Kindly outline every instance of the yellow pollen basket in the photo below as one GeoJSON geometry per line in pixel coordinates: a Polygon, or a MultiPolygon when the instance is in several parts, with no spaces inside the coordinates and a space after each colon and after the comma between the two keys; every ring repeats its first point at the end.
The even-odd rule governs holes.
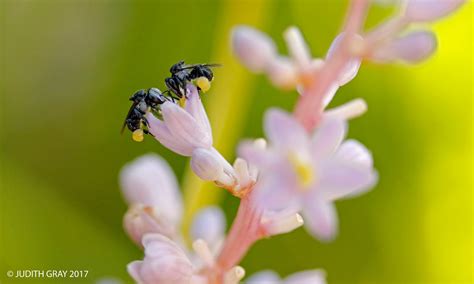
{"type": "Polygon", "coordinates": [[[132,139],[137,142],[142,142],[144,139],[144,133],[142,129],[135,129],[137,130],[133,131],[132,135],[132,139]]]}
{"type": "Polygon", "coordinates": [[[178,102],[179,106],[183,108],[185,107],[186,103],[186,97],[184,96],[182,97],[178,100],[178,102]]]}
{"type": "Polygon", "coordinates": [[[198,77],[195,82],[197,86],[201,89],[202,92],[206,92],[210,89],[211,85],[211,82],[205,77],[198,77]]]}
{"type": "Polygon", "coordinates": [[[299,179],[298,179],[300,183],[303,187],[307,187],[309,186],[313,183],[315,179],[315,175],[312,166],[308,163],[307,163],[303,160],[296,154],[290,154],[289,156],[289,160],[291,164],[292,164],[299,179]]]}

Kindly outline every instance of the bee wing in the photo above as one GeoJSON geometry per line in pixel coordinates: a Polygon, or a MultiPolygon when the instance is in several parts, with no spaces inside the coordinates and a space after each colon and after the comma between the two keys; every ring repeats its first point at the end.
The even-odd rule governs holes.
{"type": "Polygon", "coordinates": [[[211,67],[221,67],[224,65],[217,63],[212,63],[210,64],[196,64],[188,65],[185,67],[179,69],[180,71],[182,70],[191,69],[197,66],[202,65],[200,66],[211,67]]]}
{"type": "Polygon", "coordinates": [[[203,64],[203,66],[212,67],[221,67],[224,65],[222,64],[216,63],[213,63],[209,64],[203,64]]]}
{"type": "Polygon", "coordinates": [[[132,112],[135,107],[136,107],[137,103],[134,102],[131,106],[125,119],[121,128],[120,134],[121,133],[122,135],[126,126],[126,121],[132,112]]]}

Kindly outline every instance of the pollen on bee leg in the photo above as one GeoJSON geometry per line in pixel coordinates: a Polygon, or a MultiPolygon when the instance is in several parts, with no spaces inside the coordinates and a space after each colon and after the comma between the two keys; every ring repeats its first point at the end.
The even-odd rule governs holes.
{"type": "Polygon", "coordinates": [[[186,104],[186,98],[187,97],[183,96],[178,100],[179,107],[180,106],[184,108],[186,104]]]}
{"type": "Polygon", "coordinates": [[[144,138],[144,134],[143,129],[135,129],[137,130],[133,131],[132,135],[132,139],[137,142],[142,142],[144,138]]]}
{"type": "Polygon", "coordinates": [[[200,77],[195,80],[196,84],[203,92],[207,92],[210,88],[211,86],[211,82],[205,77],[200,77]]]}

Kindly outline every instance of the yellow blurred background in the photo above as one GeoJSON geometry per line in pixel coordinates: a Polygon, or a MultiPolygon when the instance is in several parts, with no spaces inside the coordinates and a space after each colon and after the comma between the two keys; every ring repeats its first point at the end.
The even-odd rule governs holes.
{"type": "MultiPolygon", "coordinates": [[[[225,67],[216,71],[215,85],[203,99],[212,121],[217,148],[233,160],[235,145],[242,137],[262,137],[262,115],[266,108],[273,106],[291,109],[297,97],[295,92],[287,93],[274,89],[264,77],[251,74],[237,62],[230,52],[229,35],[232,25],[250,24],[270,34],[285,53],[281,32],[290,24],[300,27],[315,56],[323,56],[342,23],[348,1],[316,0],[243,1],[43,0],[2,0],[0,4],[1,102],[0,283],[66,283],[59,279],[12,280],[5,277],[6,270],[33,269],[86,269],[90,271],[87,279],[69,281],[73,283],[92,283],[100,278],[111,277],[131,282],[125,271],[128,262],[142,257],[142,252],[129,241],[122,230],[121,221],[126,206],[122,200],[117,180],[118,171],[124,163],[144,153],[157,152],[168,160],[180,179],[189,209],[188,219],[196,208],[211,203],[218,203],[225,209],[229,223],[235,214],[238,200],[208,184],[200,184],[188,169],[187,160],[172,153],[151,138],[140,144],[132,141],[129,135],[119,136],[119,130],[129,106],[128,97],[137,89],[153,86],[164,89],[163,81],[171,64],[183,59],[190,63],[219,62],[225,67]]],[[[432,26],[438,37],[438,50],[432,58],[418,66],[364,64],[355,79],[339,91],[332,105],[336,106],[353,98],[363,97],[370,107],[367,114],[351,122],[349,136],[363,142],[373,153],[380,180],[373,192],[356,199],[340,201],[337,205],[340,221],[340,234],[333,243],[323,244],[309,237],[303,229],[256,243],[242,263],[248,274],[264,269],[274,269],[282,275],[305,269],[322,268],[326,270],[329,283],[473,283],[472,188],[472,2],[468,1],[460,10],[432,26]]],[[[372,26],[391,13],[390,7],[373,7],[367,26],[372,26]]]]}

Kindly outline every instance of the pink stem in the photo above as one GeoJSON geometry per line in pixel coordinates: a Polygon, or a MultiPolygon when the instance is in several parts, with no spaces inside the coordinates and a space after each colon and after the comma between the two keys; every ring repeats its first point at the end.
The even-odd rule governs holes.
{"type": "Polygon", "coordinates": [[[309,87],[304,90],[302,95],[296,105],[294,112],[295,116],[309,132],[313,130],[320,121],[323,111],[323,100],[324,96],[336,81],[340,73],[344,67],[351,58],[351,55],[348,49],[352,36],[360,31],[363,26],[368,6],[368,0],[354,0],[351,4],[344,28],[345,35],[342,39],[340,44],[336,46],[333,57],[328,59],[317,77],[309,87]]]}
{"type": "Polygon", "coordinates": [[[241,199],[238,211],[224,245],[217,259],[217,265],[222,271],[226,271],[238,264],[254,242],[261,238],[262,234],[260,223],[263,211],[255,206],[251,197],[252,193],[249,194],[241,199]]]}

